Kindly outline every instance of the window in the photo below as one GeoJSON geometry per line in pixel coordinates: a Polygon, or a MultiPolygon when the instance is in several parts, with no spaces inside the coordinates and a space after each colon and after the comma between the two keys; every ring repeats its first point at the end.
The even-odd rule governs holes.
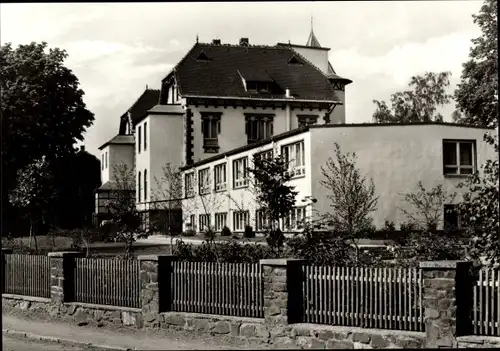
{"type": "Polygon", "coordinates": [[[257,160],[263,160],[272,161],[273,159],[273,149],[269,150],[254,154],[254,159],[257,160]]]}
{"type": "Polygon", "coordinates": [[[105,167],[107,170],[108,166],[108,152],[106,152],[105,155],[105,167]]]}
{"type": "Polygon", "coordinates": [[[205,168],[205,169],[200,170],[198,174],[199,184],[199,193],[200,195],[204,195],[210,193],[209,176],[209,168],[205,168]]]}
{"type": "Polygon", "coordinates": [[[203,147],[205,153],[217,153],[219,149],[218,140],[218,136],[220,132],[221,125],[220,121],[222,113],[212,112],[201,112],[201,126],[203,137],[203,147]]]}
{"type": "Polygon", "coordinates": [[[185,196],[186,198],[193,197],[194,195],[194,173],[189,173],[185,175],[185,196]]]}
{"type": "Polygon", "coordinates": [[[283,218],[283,226],[284,230],[292,231],[301,229],[305,220],[306,216],[306,208],[304,207],[297,207],[292,209],[287,217],[283,218]]]}
{"type": "Polygon", "coordinates": [[[255,226],[256,231],[262,231],[268,228],[269,228],[270,222],[268,217],[265,213],[264,210],[261,209],[256,211],[256,215],[255,226]]]}
{"type": "Polygon", "coordinates": [[[196,230],[196,219],[195,215],[190,215],[190,222],[189,224],[193,230],[196,230]]]}
{"type": "Polygon", "coordinates": [[[147,122],[145,122],[143,127],[144,137],[144,151],[148,150],[147,149],[147,122]]]}
{"type": "Polygon", "coordinates": [[[246,81],[246,90],[249,91],[264,92],[268,92],[269,90],[269,82],[255,81],[246,81]]]}
{"type": "Polygon", "coordinates": [[[262,140],[273,136],[273,122],[274,114],[245,114],[247,141],[248,144],[262,140]]]}
{"type": "Polygon", "coordinates": [[[104,170],[105,163],[104,162],[104,158],[105,156],[103,152],[102,155],[101,159],[102,159],[101,165],[101,169],[104,170]]]}
{"type": "Polygon", "coordinates": [[[248,159],[249,158],[246,157],[236,160],[233,161],[233,188],[237,188],[244,187],[248,185],[248,176],[247,178],[248,169],[247,171],[248,165],[248,159]]]}
{"type": "Polygon", "coordinates": [[[451,204],[445,204],[444,207],[444,217],[443,215],[444,228],[442,228],[446,231],[451,231],[455,230],[460,229],[460,220],[457,205],[451,204]]]}
{"type": "Polygon", "coordinates": [[[445,175],[468,175],[473,174],[475,162],[475,141],[453,141],[443,140],[443,171],[445,175]]]}
{"type": "Polygon", "coordinates": [[[199,215],[199,227],[202,232],[206,231],[210,229],[210,214],[201,214],[203,215],[199,215]]]}
{"type": "Polygon", "coordinates": [[[291,172],[292,176],[300,176],[305,174],[305,163],[304,142],[303,141],[288,145],[282,147],[282,156],[284,157],[285,161],[288,165],[289,172],[291,172]]]}
{"type": "Polygon", "coordinates": [[[246,225],[248,225],[249,221],[249,212],[247,211],[239,211],[233,213],[233,225],[234,231],[244,231],[246,225]]]}
{"type": "Polygon", "coordinates": [[[226,225],[227,227],[227,213],[216,213],[215,216],[215,231],[220,232],[226,225]]]}
{"type": "Polygon", "coordinates": [[[144,176],[143,174],[144,180],[143,178],[144,186],[144,201],[147,201],[147,190],[148,192],[147,183],[147,171],[145,168],[144,172],[144,176]]]}
{"type": "Polygon", "coordinates": [[[297,115],[298,125],[300,127],[306,126],[308,125],[312,125],[317,123],[318,116],[316,115],[297,115]]]}
{"type": "Polygon", "coordinates": [[[142,152],[141,151],[141,135],[142,137],[141,130],[141,126],[138,126],[138,153],[142,152]]]}
{"type": "Polygon", "coordinates": [[[138,187],[137,192],[138,196],[137,198],[138,202],[140,202],[141,196],[141,173],[139,170],[138,175],[138,179],[137,184],[138,182],[138,187]]]}
{"type": "Polygon", "coordinates": [[[226,190],[226,163],[224,163],[214,167],[214,175],[215,191],[221,191],[226,190]]]}

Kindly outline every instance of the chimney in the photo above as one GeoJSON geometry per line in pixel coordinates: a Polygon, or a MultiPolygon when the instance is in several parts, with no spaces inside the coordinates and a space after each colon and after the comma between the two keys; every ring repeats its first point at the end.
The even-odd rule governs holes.
{"type": "Polygon", "coordinates": [[[288,89],[286,89],[285,93],[285,97],[288,98],[290,98],[290,90],[288,89]]]}
{"type": "Polygon", "coordinates": [[[240,38],[239,45],[242,46],[248,46],[249,44],[249,39],[247,38],[240,38]]]}
{"type": "Polygon", "coordinates": [[[81,145],[80,148],[80,152],[85,152],[85,145],[81,145]]]}
{"type": "Polygon", "coordinates": [[[219,39],[213,39],[212,44],[215,45],[221,45],[221,40],[219,39]]]}

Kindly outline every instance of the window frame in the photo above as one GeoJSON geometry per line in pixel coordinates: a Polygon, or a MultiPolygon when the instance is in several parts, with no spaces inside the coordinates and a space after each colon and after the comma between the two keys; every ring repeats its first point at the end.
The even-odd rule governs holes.
{"type": "Polygon", "coordinates": [[[221,118],[222,112],[200,112],[201,118],[201,133],[203,137],[203,148],[205,153],[218,153],[219,149],[219,136],[221,132],[221,118]]]}
{"type": "Polygon", "coordinates": [[[274,135],[274,120],[275,114],[263,113],[245,113],[245,133],[247,136],[247,144],[251,144],[256,142],[270,138],[274,135]]]}
{"type": "Polygon", "coordinates": [[[311,115],[301,114],[297,114],[296,116],[297,118],[298,128],[317,124],[319,117],[318,115],[311,115]]]}
{"type": "Polygon", "coordinates": [[[232,163],[233,169],[232,175],[233,181],[233,189],[238,189],[248,187],[249,182],[248,177],[248,156],[245,156],[240,158],[233,160],[233,165],[232,163]],[[239,178],[238,175],[241,173],[236,170],[236,165],[240,162],[242,162],[243,173],[243,177],[239,178]]]}
{"type": "Polygon", "coordinates": [[[193,214],[192,213],[189,217],[191,228],[192,230],[196,231],[196,216],[193,214]]]}
{"type": "Polygon", "coordinates": [[[198,219],[199,224],[199,228],[200,232],[203,232],[210,229],[211,223],[211,215],[208,213],[204,213],[206,214],[199,214],[198,219]]]}
{"type": "Polygon", "coordinates": [[[233,231],[236,232],[242,232],[244,231],[246,226],[249,225],[250,218],[248,209],[244,211],[234,211],[233,214],[233,231]],[[241,221],[237,220],[242,218],[243,224],[242,229],[238,226],[237,228],[237,224],[240,224],[241,221]],[[239,216],[244,216],[241,218],[236,218],[239,216]]]}
{"type": "Polygon", "coordinates": [[[216,232],[221,232],[224,227],[227,226],[227,217],[228,213],[226,212],[217,212],[219,213],[215,213],[215,220],[214,227],[216,232]]]}
{"type": "Polygon", "coordinates": [[[466,177],[471,175],[475,173],[477,169],[476,164],[477,157],[476,150],[476,140],[466,139],[443,139],[442,144],[442,155],[443,175],[446,177],[466,177]],[[460,144],[471,144],[471,165],[462,165],[460,158],[460,144]],[[449,164],[445,164],[445,144],[455,144],[456,161],[456,165],[449,164]],[[470,169],[472,173],[462,173],[460,169],[470,169]],[[447,172],[447,169],[452,169],[456,169],[456,173],[447,172]]]}
{"type": "Polygon", "coordinates": [[[198,191],[199,195],[205,195],[210,194],[210,167],[206,167],[198,170],[198,191]],[[202,172],[206,173],[206,179],[203,178],[205,177],[202,177],[202,172]],[[205,181],[206,180],[206,184],[204,184],[204,179],[205,181]]]}
{"type": "Polygon", "coordinates": [[[137,181],[138,187],[137,191],[138,193],[137,200],[140,204],[141,196],[142,191],[141,193],[142,180],[141,171],[138,171],[138,176],[137,181]]]}
{"type": "Polygon", "coordinates": [[[148,181],[147,178],[147,169],[144,169],[143,176],[144,189],[143,190],[144,202],[148,201],[147,200],[148,191],[147,190],[148,181]]]}
{"type": "Polygon", "coordinates": [[[193,198],[195,195],[195,190],[194,183],[195,183],[194,179],[195,173],[193,172],[189,172],[184,174],[184,190],[185,198],[193,198]]]}
{"type": "Polygon", "coordinates": [[[214,188],[215,192],[222,192],[227,190],[227,162],[225,162],[215,165],[214,166],[214,188]],[[219,181],[222,179],[220,179],[222,174],[223,174],[224,181],[219,181]]]}
{"type": "Polygon", "coordinates": [[[143,151],[147,151],[148,144],[147,139],[147,121],[145,121],[143,127],[143,139],[144,137],[143,143],[144,143],[143,147],[143,151]]]}
{"type": "Polygon", "coordinates": [[[138,143],[137,141],[138,147],[138,151],[137,151],[139,155],[141,152],[141,148],[142,136],[142,132],[140,124],[137,128],[138,134],[137,132],[138,136],[138,143]]]}
{"type": "Polygon", "coordinates": [[[303,224],[307,217],[307,206],[295,206],[288,215],[281,220],[281,227],[283,231],[294,232],[302,230],[303,226],[298,225],[300,220],[303,224]],[[300,212],[301,216],[298,215],[300,212]],[[301,217],[301,219],[298,218],[301,217]]]}
{"type": "Polygon", "coordinates": [[[304,140],[300,140],[281,146],[281,154],[283,158],[287,165],[288,172],[291,173],[292,178],[304,177],[306,175],[306,171],[305,162],[306,164],[305,155],[305,144],[304,140]],[[301,159],[301,165],[297,166],[296,158],[290,159],[290,155],[292,150],[294,155],[297,155],[297,147],[300,146],[299,150],[301,151],[300,157],[301,159]],[[286,154],[285,150],[289,150],[286,154]]]}

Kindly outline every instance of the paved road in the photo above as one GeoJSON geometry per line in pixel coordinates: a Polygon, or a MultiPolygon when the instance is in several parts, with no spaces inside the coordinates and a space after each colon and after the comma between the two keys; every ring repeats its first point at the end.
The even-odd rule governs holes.
{"type": "Polygon", "coordinates": [[[66,351],[87,351],[88,348],[75,347],[53,343],[42,342],[38,342],[26,339],[14,337],[3,334],[3,350],[6,351],[66,351]]]}

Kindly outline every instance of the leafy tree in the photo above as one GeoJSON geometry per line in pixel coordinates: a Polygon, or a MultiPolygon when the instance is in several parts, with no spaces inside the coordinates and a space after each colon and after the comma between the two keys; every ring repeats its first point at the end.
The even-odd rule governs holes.
{"type": "Polygon", "coordinates": [[[141,219],[141,213],[136,209],[135,194],[135,175],[134,170],[129,168],[126,164],[122,163],[113,167],[113,189],[110,194],[111,199],[107,201],[106,206],[111,216],[111,222],[113,226],[113,233],[117,241],[121,242],[125,244],[125,250],[124,254],[125,258],[131,258],[133,255],[133,244],[138,238],[147,237],[148,233],[143,227],[141,219]]]}
{"type": "Polygon", "coordinates": [[[53,177],[50,171],[48,162],[44,157],[25,167],[17,173],[18,180],[16,187],[10,194],[10,202],[16,207],[21,209],[25,213],[25,218],[29,221],[30,229],[30,249],[32,239],[35,239],[35,249],[37,249],[36,238],[37,234],[44,234],[48,220],[55,196],[53,182],[53,177]]]}
{"type": "Polygon", "coordinates": [[[454,95],[456,102],[456,108],[460,111],[456,113],[456,121],[463,123],[480,126],[488,126],[490,127],[498,125],[498,37],[497,14],[497,0],[485,0],[480,10],[479,14],[473,15],[473,20],[480,28],[482,32],[481,36],[472,40],[473,45],[470,50],[469,56],[469,60],[463,64],[463,69],[461,77],[461,82],[455,91],[454,95]]]}
{"type": "Polygon", "coordinates": [[[84,93],[79,87],[79,80],[63,63],[67,56],[66,51],[56,48],[48,48],[46,42],[38,43],[33,42],[27,45],[21,45],[14,49],[10,42],[0,47],[0,108],[2,112],[2,146],[1,150],[2,164],[2,175],[1,180],[3,221],[9,217],[8,194],[15,187],[17,171],[44,157],[49,161],[73,151],[73,146],[77,140],[83,140],[83,134],[88,127],[92,125],[94,118],[93,114],[87,110],[82,98],[84,93]]]}
{"type": "Polygon", "coordinates": [[[424,122],[443,122],[443,116],[437,112],[438,107],[442,106],[449,103],[452,97],[446,91],[450,84],[449,78],[452,73],[448,72],[435,73],[431,72],[427,72],[422,76],[416,76],[412,77],[409,84],[410,90],[395,93],[390,96],[391,106],[390,109],[385,101],[372,100],[376,106],[376,110],[373,115],[374,122],[379,123],[401,123],[424,122]]]}
{"type": "MultiPolygon", "coordinates": [[[[491,264],[500,263],[500,234],[499,173],[499,161],[497,157],[496,159],[486,161],[482,168],[482,174],[478,171],[470,177],[464,182],[459,187],[467,189],[459,206],[459,211],[461,218],[462,224],[473,239],[471,243],[471,255],[477,259],[484,255],[491,264]]],[[[494,146],[497,155],[499,151],[498,137],[493,137],[490,135],[485,135],[485,141],[494,146]]]]}
{"type": "Polygon", "coordinates": [[[360,170],[356,168],[356,161],[357,157],[355,153],[342,154],[339,145],[335,143],[336,160],[331,157],[327,160],[326,165],[321,167],[323,178],[319,183],[329,192],[327,197],[330,201],[331,212],[320,215],[324,225],[334,231],[341,233],[344,239],[348,241],[358,249],[358,242],[361,234],[373,228],[370,213],[376,210],[378,198],[375,194],[375,188],[372,178],[368,181],[366,177],[361,174],[360,170]]]}
{"type": "Polygon", "coordinates": [[[453,204],[457,193],[452,193],[450,194],[445,191],[442,184],[437,185],[428,191],[423,185],[423,184],[420,180],[417,184],[417,191],[415,192],[403,194],[403,199],[413,209],[409,210],[403,208],[399,208],[407,217],[412,228],[419,230],[428,230],[432,231],[436,230],[442,221],[442,216],[445,204],[453,204]]]}
{"type": "Polygon", "coordinates": [[[253,167],[247,168],[252,177],[252,190],[259,205],[264,218],[269,222],[265,232],[269,246],[275,250],[280,251],[284,243],[284,236],[278,225],[279,220],[287,216],[295,206],[296,197],[298,193],[293,186],[288,183],[293,178],[293,174],[289,170],[288,163],[282,156],[270,157],[263,157],[258,154],[253,156],[253,167]]]}

